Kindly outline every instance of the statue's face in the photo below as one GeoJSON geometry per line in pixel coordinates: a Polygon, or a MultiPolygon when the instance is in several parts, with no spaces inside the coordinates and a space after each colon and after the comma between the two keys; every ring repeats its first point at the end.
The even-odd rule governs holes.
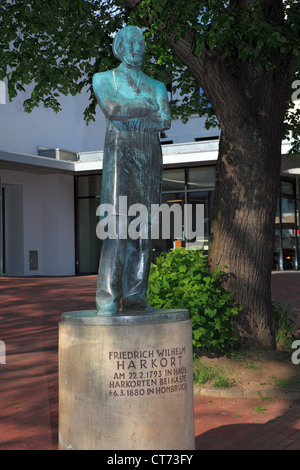
{"type": "Polygon", "coordinates": [[[143,55],[145,50],[145,45],[143,36],[140,32],[136,30],[131,30],[133,31],[128,31],[124,39],[122,46],[122,61],[128,65],[132,67],[142,66],[143,55]]]}

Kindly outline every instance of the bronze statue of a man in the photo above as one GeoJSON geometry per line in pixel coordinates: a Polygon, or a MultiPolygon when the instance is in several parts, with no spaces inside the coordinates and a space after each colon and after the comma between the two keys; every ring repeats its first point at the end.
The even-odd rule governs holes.
{"type": "MultiPolygon", "coordinates": [[[[127,213],[123,215],[119,200],[120,196],[127,196],[127,207],[137,203],[145,206],[150,216],[152,204],[160,204],[162,170],[162,155],[159,137],[159,132],[169,128],[171,124],[171,118],[166,88],[164,84],[149,77],[142,72],[141,68],[145,46],[144,38],[141,30],[135,26],[126,26],[116,36],[113,43],[113,53],[122,63],[114,70],[95,74],[93,78],[93,88],[99,104],[106,117],[107,125],[103,161],[101,204],[111,204],[114,208],[114,218],[126,217],[127,223],[131,222],[127,213]]],[[[147,310],[147,287],[151,256],[151,245],[150,230],[148,230],[148,237],[135,239],[120,237],[118,233],[115,239],[107,238],[103,240],[98,276],[96,296],[97,313],[113,315],[119,311],[122,298],[122,309],[147,310]]]]}

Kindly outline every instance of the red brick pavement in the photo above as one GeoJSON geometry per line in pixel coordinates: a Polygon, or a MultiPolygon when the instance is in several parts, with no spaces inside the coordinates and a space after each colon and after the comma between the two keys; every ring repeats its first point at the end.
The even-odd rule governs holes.
{"type": "MultiPolygon", "coordinates": [[[[0,278],[0,340],[4,341],[6,348],[6,364],[0,364],[0,450],[56,450],[58,429],[58,324],[62,312],[71,310],[94,309],[94,299],[96,283],[96,276],[85,277],[39,278],[0,278]]],[[[263,404],[265,411],[259,412],[257,407],[263,405],[258,400],[241,398],[211,398],[195,396],[195,428],[196,448],[200,450],[243,449],[278,449],[287,450],[300,449],[300,401],[272,400],[263,404]]],[[[300,320],[300,273],[275,273],[273,277],[273,297],[295,306],[300,320]]]]}

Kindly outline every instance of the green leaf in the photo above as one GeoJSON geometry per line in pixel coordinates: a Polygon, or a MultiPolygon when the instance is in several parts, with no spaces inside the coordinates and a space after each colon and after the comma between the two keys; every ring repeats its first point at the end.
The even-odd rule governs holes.
{"type": "Polygon", "coordinates": [[[187,267],[184,265],[180,265],[179,268],[179,272],[181,273],[185,273],[187,271],[187,267]]]}
{"type": "Polygon", "coordinates": [[[199,57],[201,56],[203,48],[204,48],[205,44],[204,40],[202,38],[198,38],[200,39],[196,40],[194,49],[193,51],[196,56],[199,57]]]}
{"type": "Polygon", "coordinates": [[[235,305],[231,293],[225,291],[219,282],[220,270],[210,272],[208,266],[207,259],[201,250],[194,250],[177,249],[160,257],[157,265],[151,265],[148,287],[148,301],[150,305],[166,308],[184,308],[189,310],[192,322],[193,344],[195,348],[203,348],[216,352],[223,352],[233,347],[237,340],[234,330],[234,324],[232,320],[241,310],[235,305]]]}

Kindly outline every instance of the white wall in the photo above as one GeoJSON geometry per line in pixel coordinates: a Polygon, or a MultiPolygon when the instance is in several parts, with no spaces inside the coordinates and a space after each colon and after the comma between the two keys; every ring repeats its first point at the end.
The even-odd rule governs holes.
{"type": "Polygon", "coordinates": [[[73,176],[65,175],[40,175],[4,170],[0,170],[2,185],[5,189],[6,264],[6,274],[10,276],[47,275],[75,275],[75,261],[73,176]],[[29,250],[38,251],[38,270],[30,270],[29,263],[29,250]]]}
{"type": "Polygon", "coordinates": [[[6,254],[5,258],[6,270],[8,275],[21,276],[24,274],[24,241],[23,237],[24,231],[23,202],[23,184],[10,184],[5,187],[5,214],[10,214],[5,219],[5,248],[6,254]]]}
{"type": "Polygon", "coordinates": [[[75,235],[74,230],[74,196],[73,177],[58,175],[45,175],[43,179],[44,192],[43,195],[41,220],[42,230],[41,236],[43,259],[43,272],[49,275],[70,275],[75,273],[75,243],[74,239],[75,235]]]}
{"type": "Polygon", "coordinates": [[[36,108],[29,114],[24,111],[23,105],[23,101],[30,96],[29,92],[25,93],[21,93],[11,102],[6,99],[6,104],[0,104],[0,150],[36,155],[38,146],[53,148],[60,148],[77,152],[84,151],[103,150],[106,123],[100,109],[97,109],[96,122],[91,122],[88,127],[83,118],[83,113],[88,103],[89,96],[84,90],[80,95],[74,96],[61,96],[62,111],[56,113],[50,109],[42,107],[36,108]]]}
{"type": "MultiPolygon", "coordinates": [[[[24,112],[23,101],[30,96],[29,92],[19,94],[11,103],[6,98],[6,104],[0,104],[0,150],[36,155],[38,146],[53,148],[59,148],[79,152],[103,150],[105,137],[106,123],[103,113],[97,105],[96,121],[91,123],[87,126],[83,118],[83,113],[89,102],[89,94],[84,90],[80,95],[72,96],[60,96],[62,110],[58,113],[43,107],[36,108],[29,114],[24,112]]],[[[193,142],[195,138],[218,135],[219,131],[215,129],[206,130],[204,126],[205,118],[191,117],[187,124],[183,124],[180,120],[173,121],[170,130],[166,131],[167,140],[171,140],[175,143],[193,142]]]]}
{"type": "Polygon", "coordinates": [[[219,136],[220,132],[219,128],[210,128],[208,131],[205,127],[205,118],[200,118],[195,116],[190,118],[188,122],[184,124],[179,120],[172,121],[171,128],[165,132],[166,136],[166,140],[173,140],[173,143],[184,143],[193,142],[197,139],[202,138],[202,139],[212,137],[219,136]]]}

